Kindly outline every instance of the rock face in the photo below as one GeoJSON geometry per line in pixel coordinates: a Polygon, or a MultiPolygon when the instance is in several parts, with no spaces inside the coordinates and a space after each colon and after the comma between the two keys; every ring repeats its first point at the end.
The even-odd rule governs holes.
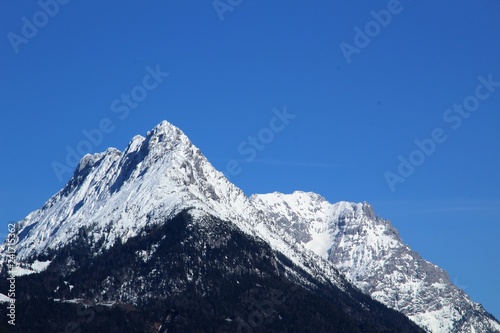
{"type": "Polygon", "coordinates": [[[277,194],[253,196],[253,200],[262,208],[266,207],[271,216],[282,216],[287,221],[295,221],[286,225],[275,219],[271,227],[290,236],[317,254],[333,263],[337,269],[364,292],[384,304],[403,313],[420,326],[431,332],[500,332],[500,325],[481,305],[472,301],[464,292],[453,285],[445,271],[425,260],[403,243],[397,231],[390,222],[375,216],[372,207],[366,203],[359,204],[343,203],[331,204],[316,194],[296,192],[290,195],[277,194]]]}
{"type": "MultiPolygon", "coordinates": [[[[109,300],[149,310],[151,300],[179,295],[188,292],[201,297],[209,280],[199,260],[205,248],[201,245],[186,255],[190,261],[181,270],[183,278],[176,281],[160,274],[173,262],[158,254],[148,233],[163,228],[181,215],[206,236],[206,244],[196,237],[196,242],[212,249],[229,246],[240,255],[218,268],[225,277],[236,275],[226,286],[236,287],[235,282],[260,271],[259,264],[266,267],[258,277],[281,278],[300,287],[308,301],[318,296],[331,307],[333,289],[355,300],[352,305],[340,304],[332,312],[343,308],[350,317],[355,313],[373,323],[372,332],[386,326],[390,331],[409,332],[416,329],[396,316],[395,323],[372,318],[360,304],[366,304],[367,309],[378,309],[370,298],[362,299],[357,288],[370,297],[403,314],[429,332],[500,332],[500,324],[478,304],[471,301],[467,295],[453,285],[444,271],[423,259],[404,244],[394,227],[387,221],[377,217],[369,204],[342,202],[331,204],[318,194],[299,192],[287,195],[275,193],[248,197],[216,170],[179,129],[164,120],[144,137],[135,136],[123,153],[112,147],[101,154],[85,155],[67,185],[43,206],[16,224],[20,240],[17,249],[17,259],[22,267],[16,268],[13,273],[19,275],[31,273],[18,279],[29,281],[44,275],[73,280],[71,291],[61,296],[62,284],[57,291],[42,293],[40,297],[81,299],[93,302],[106,302],[101,296],[107,285],[113,285],[113,277],[104,273],[98,277],[88,276],[84,272],[91,259],[109,261],[114,251],[140,239],[150,245],[135,249],[128,276],[114,287],[120,290],[108,294],[109,300]],[[258,263],[245,257],[230,240],[228,229],[268,250],[258,263]],[[141,275],[135,271],[134,261],[157,262],[148,274],[141,275]],[[142,294],[144,286],[133,284],[138,279],[155,287],[142,294]],[[93,292],[78,289],[81,283],[93,284],[93,292]],[[231,226],[224,232],[217,231],[220,225],[231,226]]],[[[8,247],[5,243],[0,248],[3,275],[7,274],[5,262],[8,247]]],[[[174,316],[163,313],[154,318],[140,320],[150,322],[174,316]]],[[[229,321],[236,321],[239,315],[221,310],[229,321]]],[[[187,240],[176,239],[171,241],[182,248],[187,240]]],[[[210,257],[210,262],[227,260],[210,257]]],[[[367,330],[358,327],[354,332],[367,330]]],[[[177,232],[169,228],[169,234],[177,232]]]]}

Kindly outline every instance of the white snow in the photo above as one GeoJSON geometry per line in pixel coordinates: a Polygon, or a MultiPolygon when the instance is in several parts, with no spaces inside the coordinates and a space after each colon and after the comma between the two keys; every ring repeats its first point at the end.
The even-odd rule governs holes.
{"type": "Polygon", "coordinates": [[[7,303],[11,301],[11,300],[12,299],[7,296],[1,293],[0,294],[0,303],[7,303]]]}
{"type": "Polygon", "coordinates": [[[39,273],[43,271],[47,268],[51,261],[41,261],[35,260],[33,263],[29,264],[23,264],[24,267],[20,266],[15,266],[10,272],[11,275],[15,277],[32,274],[37,273],[39,273]]]}
{"type": "Polygon", "coordinates": [[[41,262],[43,261],[34,260],[36,261],[31,265],[32,269],[36,271],[37,272],[41,272],[45,270],[49,265],[52,262],[49,260],[41,262]]]}
{"type": "Polygon", "coordinates": [[[492,328],[493,329],[498,330],[496,331],[500,332],[500,323],[496,321],[490,319],[489,321],[492,328]]]}
{"type": "Polygon", "coordinates": [[[36,273],[36,271],[29,269],[16,266],[10,272],[11,276],[17,277],[31,274],[36,273]]]}

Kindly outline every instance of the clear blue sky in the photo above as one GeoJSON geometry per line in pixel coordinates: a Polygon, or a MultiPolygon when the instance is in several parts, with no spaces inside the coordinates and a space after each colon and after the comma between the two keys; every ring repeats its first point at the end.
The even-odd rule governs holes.
{"type": "Polygon", "coordinates": [[[448,270],[451,279],[500,319],[499,277],[500,189],[500,88],[493,83],[482,87],[478,77],[500,82],[500,2],[492,0],[431,2],[402,0],[399,4],[393,1],[293,1],[283,2],[242,0],[238,6],[214,8],[212,1],[128,1],[114,2],[73,0],[47,9],[52,15],[44,15],[36,1],[11,1],[0,4],[1,60],[0,90],[2,171],[0,175],[0,234],[6,235],[8,221],[18,220],[39,207],[71,177],[68,171],[56,176],[52,162],[64,164],[68,147],[101,152],[111,145],[122,150],[135,134],[144,134],[164,118],[182,129],[218,169],[225,171],[229,160],[237,160],[242,171],[230,179],[248,194],[274,191],[289,192],[301,190],[318,192],[331,201],[370,201],[380,216],[392,220],[407,243],[431,261],[448,270]],[[279,133],[266,132],[274,115],[273,108],[284,109],[297,116],[279,133]],[[111,129],[88,148],[80,143],[86,138],[81,131],[97,128],[103,119],[109,119],[111,129]],[[409,159],[420,165],[393,184],[393,192],[386,179],[386,171],[398,177],[399,156],[409,159]],[[427,142],[437,128],[439,141],[429,157],[418,152],[415,140],[427,142]],[[260,134],[267,142],[250,163],[249,137],[260,134]],[[384,26],[375,22],[371,13],[389,9],[392,18],[379,14],[384,26]],[[169,77],[146,77],[156,66],[169,77]],[[452,106],[466,102],[472,111],[454,111],[452,106]],[[369,41],[357,35],[355,27],[372,36],[369,41]],[[120,99],[133,91],[138,102],[120,99]]]}

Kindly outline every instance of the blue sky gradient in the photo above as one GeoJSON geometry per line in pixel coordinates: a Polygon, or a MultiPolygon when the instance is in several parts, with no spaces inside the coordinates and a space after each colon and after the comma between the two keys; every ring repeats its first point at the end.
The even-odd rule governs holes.
{"type": "Polygon", "coordinates": [[[38,2],[4,2],[0,11],[1,53],[0,100],[0,121],[2,168],[0,175],[0,235],[7,235],[7,222],[20,220],[59,190],[71,176],[72,166],[66,162],[68,150],[100,152],[111,146],[123,150],[134,135],[143,134],[165,119],[182,129],[220,171],[238,169],[227,176],[247,193],[314,191],[333,201],[369,201],[379,215],[392,221],[411,248],[448,271],[452,280],[500,319],[499,277],[500,171],[500,30],[500,2],[495,0],[427,2],[419,1],[292,1],[286,2],[220,0],[216,9],[213,2],[122,1],[119,5],[107,2],[61,1],[44,0],[38,2]],[[268,132],[274,115],[285,110],[294,116],[282,130],[268,132]],[[102,127],[89,147],[85,134],[102,127]],[[415,164],[400,174],[401,159],[415,164]],[[454,109],[464,103],[473,111],[454,109]],[[442,142],[432,139],[436,129],[442,142]],[[259,139],[256,147],[249,136],[259,139]],[[386,181],[390,172],[393,185],[386,181]],[[414,140],[424,143],[423,150],[414,140]]]}

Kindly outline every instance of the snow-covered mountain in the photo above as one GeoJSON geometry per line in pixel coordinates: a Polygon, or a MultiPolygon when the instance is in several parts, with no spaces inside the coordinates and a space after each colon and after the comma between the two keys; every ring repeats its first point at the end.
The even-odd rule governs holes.
{"type": "Polygon", "coordinates": [[[427,261],[403,243],[397,231],[390,222],[375,215],[372,207],[366,203],[357,204],[344,202],[331,204],[317,194],[296,192],[290,195],[286,195],[278,193],[252,196],[252,200],[257,207],[268,212],[273,218],[268,220],[274,229],[291,236],[305,247],[331,262],[351,281],[363,291],[384,304],[403,313],[426,330],[437,333],[460,332],[500,332],[500,324],[479,304],[474,302],[461,290],[452,284],[446,272],[437,266],[427,261]]]}
{"type": "MultiPolygon", "coordinates": [[[[148,225],[155,225],[188,209],[192,215],[202,217],[208,214],[233,223],[246,234],[265,239],[275,249],[285,254],[295,263],[307,271],[324,274],[341,286],[339,275],[325,259],[317,258],[314,253],[305,252],[292,238],[284,239],[278,237],[263,224],[256,222],[265,219],[264,213],[255,209],[248,197],[216,170],[180,130],[164,120],[144,137],[135,136],[123,153],[111,147],[105,153],[84,156],[68,184],[39,210],[33,212],[18,224],[20,242],[17,251],[17,259],[21,261],[32,261],[36,256],[51,250],[56,250],[79,238],[83,229],[91,240],[102,240],[94,250],[98,253],[110,248],[119,240],[123,243],[137,235],[148,225]],[[304,261],[313,258],[319,268],[314,270],[304,265],[304,261]]],[[[5,246],[0,251],[5,252],[5,246]]]]}
{"type": "MultiPolygon", "coordinates": [[[[144,137],[135,136],[123,153],[112,147],[103,153],[83,157],[71,180],[41,208],[33,212],[16,224],[20,239],[17,248],[17,259],[23,267],[15,269],[14,274],[38,273],[56,258],[50,255],[83,238],[96,256],[103,254],[117,244],[126,244],[128,240],[142,235],[153,226],[161,226],[166,219],[173,218],[186,211],[196,220],[203,221],[209,216],[222,221],[230,221],[235,228],[252,239],[263,240],[274,251],[283,255],[297,268],[286,268],[287,274],[300,284],[314,288],[299,270],[321,284],[330,284],[344,291],[351,290],[351,282],[365,293],[383,304],[404,314],[429,332],[446,333],[500,332],[500,324],[480,306],[452,284],[444,271],[423,259],[403,242],[391,223],[376,216],[369,204],[342,202],[331,204],[318,194],[299,192],[287,195],[275,193],[248,197],[214,168],[202,154],[179,129],[164,120],[144,137]]],[[[4,263],[7,247],[5,243],[0,249],[4,263]]],[[[225,243],[225,236],[219,236],[218,242],[225,243]]]]}

